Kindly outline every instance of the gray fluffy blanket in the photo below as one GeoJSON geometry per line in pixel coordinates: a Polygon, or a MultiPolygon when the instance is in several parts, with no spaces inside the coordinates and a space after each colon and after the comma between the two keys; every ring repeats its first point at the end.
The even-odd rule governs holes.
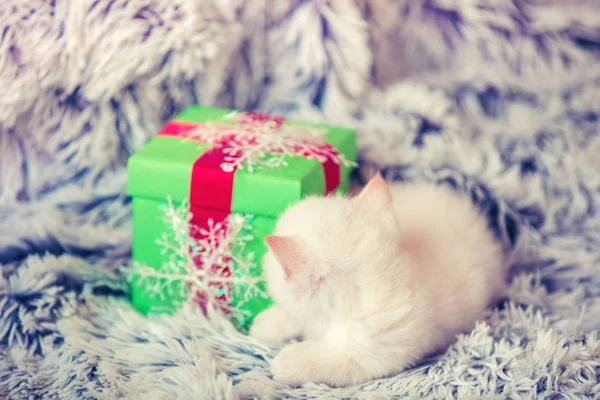
{"type": "Polygon", "coordinates": [[[600,217],[600,14],[597,1],[469,0],[84,0],[3,0],[0,4],[0,322],[0,399],[142,399],[349,398],[362,399],[416,397],[450,399],[499,394],[502,398],[600,398],[600,217]],[[272,380],[268,362],[277,352],[235,331],[229,322],[217,316],[208,320],[191,308],[169,317],[143,318],[131,308],[120,267],[129,263],[131,230],[130,201],[125,195],[126,160],[171,117],[191,103],[232,107],[357,127],[361,156],[358,179],[368,179],[379,168],[388,179],[443,181],[469,193],[489,217],[498,239],[518,249],[509,299],[445,352],[400,375],[339,390],[315,385],[292,389],[272,380]]]}

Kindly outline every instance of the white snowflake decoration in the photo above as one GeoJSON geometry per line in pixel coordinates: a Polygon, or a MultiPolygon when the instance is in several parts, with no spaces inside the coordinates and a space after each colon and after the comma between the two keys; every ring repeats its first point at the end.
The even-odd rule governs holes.
{"type": "Polygon", "coordinates": [[[231,172],[236,168],[245,169],[251,172],[261,168],[275,168],[289,165],[284,158],[289,155],[299,155],[322,163],[329,160],[339,165],[350,166],[356,166],[356,163],[347,160],[343,154],[339,154],[334,147],[327,144],[324,140],[325,131],[317,128],[297,126],[287,126],[279,127],[275,121],[258,121],[238,112],[233,112],[226,115],[223,120],[232,122],[207,122],[190,131],[183,133],[183,137],[200,141],[222,149],[226,159],[221,165],[222,171],[231,172]]]}
{"type": "Polygon", "coordinates": [[[255,267],[254,254],[243,251],[247,242],[254,236],[244,233],[251,229],[247,222],[247,217],[237,214],[232,214],[223,222],[208,221],[208,229],[201,229],[190,223],[191,217],[185,201],[175,209],[170,198],[164,212],[164,217],[169,227],[169,232],[164,233],[157,243],[161,248],[161,253],[169,255],[169,261],[158,270],[148,266],[136,264],[131,272],[153,297],[159,300],[165,300],[166,295],[172,298],[185,298],[187,302],[196,303],[200,302],[208,309],[224,313],[240,321],[251,316],[249,311],[241,307],[244,303],[258,296],[266,298],[267,294],[258,286],[262,278],[251,276],[250,271],[255,267]],[[231,287],[242,292],[235,294],[240,301],[234,304],[231,287]]]}

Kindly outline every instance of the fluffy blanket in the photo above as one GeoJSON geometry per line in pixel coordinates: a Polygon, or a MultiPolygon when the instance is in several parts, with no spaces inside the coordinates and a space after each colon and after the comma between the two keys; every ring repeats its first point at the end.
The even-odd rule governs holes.
{"type": "Polygon", "coordinates": [[[0,253],[0,399],[86,399],[399,398],[403,397],[462,398],[498,395],[502,398],[600,398],[600,220],[597,213],[600,202],[600,15],[596,1],[472,0],[245,0],[76,0],[3,0],[0,5],[0,253]],[[178,111],[190,103],[234,107],[356,127],[360,134],[360,180],[380,169],[388,179],[443,181],[469,193],[487,214],[499,240],[518,249],[509,300],[446,351],[401,374],[352,388],[332,389],[314,384],[292,389],[272,380],[268,365],[276,351],[234,331],[230,323],[217,315],[208,319],[188,308],[173,316],[143,318],[131,308],[120,267],[129,263],[131,225],[129,200],[125,195],[125,160],[178,111]]]}

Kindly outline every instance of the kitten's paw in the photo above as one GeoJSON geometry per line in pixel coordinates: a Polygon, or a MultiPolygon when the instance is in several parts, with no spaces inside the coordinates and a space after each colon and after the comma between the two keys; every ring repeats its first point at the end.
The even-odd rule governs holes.
{"type": "Polygon", "coordinates": [[[332,387],[338,387],[352,385],[364,382],[369,378],[359,364],[346,353],[332,350],[330,346],[318,342],[306,341],[285,346],[273,360],[271,364],[271,370],[274,380],[290,386],[298,386],[308,382],[325,384],[332,387]]]}
{"type": "Polygon", "coordinates": [[[257,315],[253,322],[252,326],[249,333],[253,337],[261,341],[270,346],[279,347],[286,341],[300,335],[300,328],[289,316],[275,305],[270,308],[257,315]]]}
{"type": "Polygon", "coordinates": [[[304,352],[307,346],[307,342],[301,342],[285,346],[273,360],[271,364],[271,371],[275,381],[291,386],[297,386],[307,382],[313,381],[314,375],[313,367],[308,362],[309,355],[304,352]]]}

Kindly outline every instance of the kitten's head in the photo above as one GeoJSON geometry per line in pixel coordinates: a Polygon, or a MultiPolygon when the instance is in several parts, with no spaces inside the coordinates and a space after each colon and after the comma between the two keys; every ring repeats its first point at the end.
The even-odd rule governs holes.
{"type": "Polygon", "coordinates": [[[340,277],[350,281],[356,274],[364,271],[393,251],[398,228],[388,187],[382,177],[378,173],[366,186],[359,195],[353,198],[336,196],[307,198],[290,207],[279,218],[274,235],[264,237],[269,250],[264,259],[264,269],[272,293],[277,298],[277,290],[297,295],[301,293],[316,293],[331,284],[339,285],[340,277]]]}

